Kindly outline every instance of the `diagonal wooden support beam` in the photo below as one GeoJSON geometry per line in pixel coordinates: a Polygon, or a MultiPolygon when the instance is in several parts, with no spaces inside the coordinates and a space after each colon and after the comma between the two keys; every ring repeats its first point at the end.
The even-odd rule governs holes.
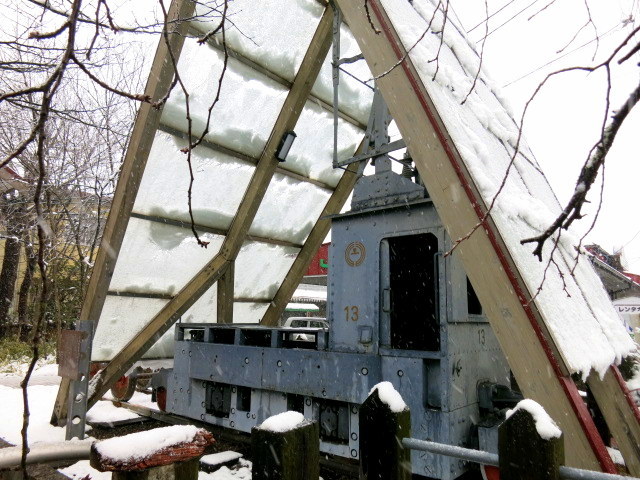
{"type": "MultiPolygon", "coordinates": [[[[545,328],[545,324],[535,302],[527,303],[531,296],[495,225],[489,220],[484,228],[479,229],[456,250],[482,304],[487,309],[487,316],[523,392],[526,396],[539,402],[560,425],[566,437],[572,440],[567,445],[567,461],[571,466],[612,472],[615,468],[561,356],[545,328]]],[[[394,65],[399,65],[376,82],[418,168],[421,177],[451,238],[464,237],[484,214],[486,207],[415,67],[409,58],[380,0],[368,0],[368,13],[363,3],[350,0],[336,0],[374,75],[380,75],[394,65]],[[370,17],[379,32],[371,28],[370,17]]]]}
{"type": "Polygon", "coordinates": [[[278,164],[275,154],[283,134],[294,128],[300,115],[331,44],[333,13],[332,8],[326,8],[274,126],[239,207],[230,226],[227,236],[218,254],[197,274],[183,288],[142,330],[134,339],[127,344],[95,378],[93,394],[88,400],[89,408],[148,350],[206,290],[212,286],[225,272],[240,250],[278,164]]]}
{"type": "MultiPolygon", "coordinates": [[[[360,173],[360,165],[364,162],[357,162],[349,165],[323,210],[318,220],[311,231],[301,250],[289,270],[284,280],[260,323],[267,326],[276,326],[286,306],[300,282],[311,260],[318,250],[322,242],[328,233],[331,225],[330,219],[325,217],[339,212],[350,194],[360,173]]],[[[359,153],[362,149],[362,145],[358,149],[359,153]]]]}
{"type": "MultiPolygon", "coordinates": [[[[104,304],[110,282],[149,154],[163,110],[154,108],[148,103],[142,103],[139,108],[125,158],[122,167],[109,214],[104,230],[101,243],[87,288],[79,321],[92,321],[97,323],[104,304]]],[[[161,99],[166,93],[174,76],[174,69],[169,57],[169,48],[177,60],[181,52],[187,29],[187,22],[177,20],[190,18],[194,14],[195,4],[192,0],[174,0],[169,9],[167,21],[169,47],[165,42],[160,40],[145,89],[145,94],[154,101],[161,99]]],[[[62,426],[66,421],[68,394],[70,383],[69,379],[62,378],[50,423],[62,426]]]]}

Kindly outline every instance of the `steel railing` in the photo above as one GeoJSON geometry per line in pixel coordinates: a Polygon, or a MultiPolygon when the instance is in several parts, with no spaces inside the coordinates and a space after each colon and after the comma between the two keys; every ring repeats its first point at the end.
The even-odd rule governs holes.
{"type": "MultiPolygon", "coordinates": [[[[480,464],[492,466],[499,466],[499,458],[498,454],[428,441],[411,438],[404,438],[401,444],[406,448],[444,455],[480,464]]],[[[640,480],[636,477],[632,477],[598,472],[563,466],[559,466],[560,478],[571,480],[640,480]]]]}

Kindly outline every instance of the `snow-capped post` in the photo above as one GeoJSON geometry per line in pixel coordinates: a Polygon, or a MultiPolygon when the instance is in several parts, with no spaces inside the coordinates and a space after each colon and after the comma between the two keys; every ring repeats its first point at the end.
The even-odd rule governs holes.
{"type": "Polygon", "coordinates": [[[317,422],[306,420],[302,414],[294,411],[289,411],[267,418],[261,425],[253,428],[251,436],[252,456],[253,463],[252,470],[252,480],[317,480],[319,476],[319,428],[317,422]]]}
{"type": "Polygon", "coordinates": [[[211,433],[205,430],[189,425],[181,425],[153,429],[97,442],[92,445],[90,455],[90,465],[100,471],[112,471],[112,480],[138,480],[149,477],[170,480],[197,480],[200,458],[208,447],[215,442],[211,433]]]}
{"type": "Polygon", "coordinates": [[[541,405],[530,399],[520,401],[514,409],[507,412],[507,418],[499,428],[499,464],[501,480],[560,480],[559,468],[564,462],[564,441],[561,430],[557,426],[541,405]]]}
{"type": "Polygon", "coordinates": [[[401,439],[410,437],[410,411],[400,395],[394,388],[390,382],[382,382],[373,387],[368,397],[362,405],[359,412],[360,450],[360,480],[411,480],[411,451],[403,447],[401,439]]]}

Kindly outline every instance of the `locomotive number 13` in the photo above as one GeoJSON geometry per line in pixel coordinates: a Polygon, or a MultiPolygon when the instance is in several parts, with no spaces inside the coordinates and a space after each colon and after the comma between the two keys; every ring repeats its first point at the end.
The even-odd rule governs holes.
{"type": "Polygon", "coordinates": [[[347,322],[350,320],[356,322],[354,321],[358,321],[359,317],[359,310],[358,306],[346,306],[344,309],[345,313],[345,317],[347,322]]]}

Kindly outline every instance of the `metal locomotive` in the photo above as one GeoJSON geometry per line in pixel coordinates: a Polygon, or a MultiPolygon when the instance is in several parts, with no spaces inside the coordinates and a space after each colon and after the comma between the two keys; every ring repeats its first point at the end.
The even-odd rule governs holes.
{"type": "MultiPolygon", "coordinates": [[[[320,422],[321,452],[354,459],[359,457],[358,409],[375,384],[390,380],[412,411],[412,436],[454,445],[478,446],[478,425],[497,404],[496,393],[505,390],[510,381],[509,367],[466,275],[454,255],[445,255],[452,245],[425,188],[413,172],[413,178],[393,172],[388,154],[374,156],[375,175],[363,176],[355,186],[351,211],[333,217],[328,280],[328,331],[264,327],[260,325],[180,323],[176,326],[174,369],[161,371],[154,380],[155,390],[166,394],[166,410],[178,415],[245,432],[272,415],[292,409],[320,422]],[[295,341],[301,331],[314,341],[295,341]]],[[[413,451],[412,471],[425,477],[446,480],[458,478],[468,469],[464,461],[413,451]]],[[[370,144],[381,150],[389,140],[387,134],[388,116],[378,94],[368,134],[370,144]]],[[[480,428],[480,443],[489,444],[484,439],[493,430],[480,428]]]]}

